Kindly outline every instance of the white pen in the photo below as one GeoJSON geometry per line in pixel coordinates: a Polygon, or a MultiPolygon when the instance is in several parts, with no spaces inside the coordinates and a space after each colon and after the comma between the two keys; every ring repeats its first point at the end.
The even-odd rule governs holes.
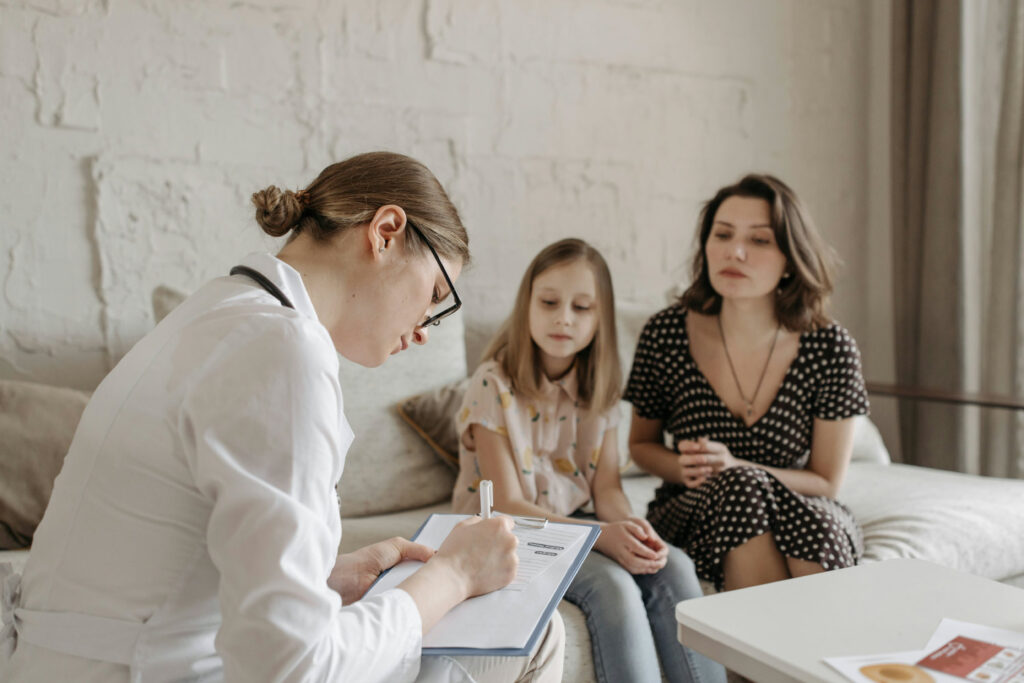
{"type": "Polygon", "coordinates": [[[493,483],[489,480],[481,480],[479,489],[480,495],[480,517],[485,520],[490,518],[493,504],[493,483]]]}
{"type": "MultiPolygon", "coordinates": [[[[493,501],[493,483],[489,480],[482,480],[479,485],[480,501],[480,515],[481,519],[490,519],[493,514],[502,514],[497,512],[492,513],[493,501]]],[[[516,526],[534,529],[544,529],[547,525],[547,519],[543,518],[530,517],[512,516],[513,520],[516,526]]]]}

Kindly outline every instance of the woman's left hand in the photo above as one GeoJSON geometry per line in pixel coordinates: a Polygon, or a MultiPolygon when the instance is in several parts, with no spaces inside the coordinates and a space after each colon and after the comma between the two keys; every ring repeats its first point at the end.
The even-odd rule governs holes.
{"type": "Polygon", "coordinates": [[[328,579],[328,586],[340,594],[344,605],[352,604],[362,598],[365,593],[382,572],[405,560],[415,560],[426,562],[435,555],[435,551],[428,547],[400,537],[395,537],[362,548],[351,553],[339,555],[334,568],[328,579]]]}
{"type": "Polygon", "coordinates": [[[698,441],[700,447],[697,452],[701,453],[705,458],[705,464],[711,467],[713,475],[727,469],[733,468],[741,463],[733,456],[726,445],[720,442],[701,437],[698,441]]]}

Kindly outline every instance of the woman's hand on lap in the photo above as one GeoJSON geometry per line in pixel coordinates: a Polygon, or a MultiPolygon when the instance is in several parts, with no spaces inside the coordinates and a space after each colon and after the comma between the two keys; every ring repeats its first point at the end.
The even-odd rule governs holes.
{"type": "Polygon", "coordinates": [[[340,594],[344,606],[359,601],[382,572],[405,560],[416,560],[425,562],[431,559],[435,554],[433,549],[400,537],[395,537],[362,548],[351,553],[339,555],[334,568],[328,578],[328,586],[340,594]]]}
{"type": "Polygon", "coordinates": [[[713,470],[706,456],[702,442],[689,440],[680,440],[676,445],[677,450],[680,454],[676,458],[682,484],[689,488],[698,488],[713,474],[713,470]]]}
{"type": "Polygon", "coordinates": [[[711,467],[713,474],[735,467],[741,463],[732,455],[727,446],[723,443],[702,437],[699,442],[702,447],[702,454],[704,455],[706,463],[711,467]]]}
{"type": "Polygon", "coordinates": [[[722,471],[736,466],[740,463],[731,453],[726,445],[720,442],[701,437],[697,440],[682,440],[677,443],[677,449],[680,454],[677,458],[682,483],[689,488],[697,488],[703,484],[710,478],[722,471]]]}

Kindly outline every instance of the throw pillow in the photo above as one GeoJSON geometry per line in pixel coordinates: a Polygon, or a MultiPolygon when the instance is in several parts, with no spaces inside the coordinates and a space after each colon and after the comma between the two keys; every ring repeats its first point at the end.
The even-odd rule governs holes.
{"type": "Polygon", "coordinates": [[[854,438],[851,462],[861,462],[885,465],[891,462],[890,455],[878,429],[867,415],[855,416],[854,438]]]}
{"type": "Polygon", "coordinates": [[[185,293],[172,287],[165,285],[159,285],[152,291],[151,298],[155,323],[159,323],[188,296],[185,293]]]}
{"type": "Polygon", "coordinates": [[[59,472],[89,395],[81,391],[13,380],[0,380],[0,549],[16,549],[30,546],[35,529],[41,520],[52,491],[54,480],[59,472]]]}
{"type": "Polygon", "coordinates": [[[458,471],[458,440],[453,418],[461,403],[470,378],[465,378],[406,399],[398,404],[397,409],[399,414],[431,448],[437,456],[454,470],[458,471]]]}

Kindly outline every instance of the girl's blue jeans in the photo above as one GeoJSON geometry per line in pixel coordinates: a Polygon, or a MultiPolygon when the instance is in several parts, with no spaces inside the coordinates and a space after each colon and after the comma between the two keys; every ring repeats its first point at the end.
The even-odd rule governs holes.
{"type": "Polygon", "coordinates": [[[614,560],[594,550],[590,552],[564,597],[584,612],[590,637],[596,677],[599,683],[661,682],[661,669],[670,683],[724,683],[727,675],[721,665],[681,645],[678,640],[674,606],[682,600],[702,596],[702,591],[690,558],[677,547],[670,546],[667,564],[654,575],[632,575],[614,560]]]}

